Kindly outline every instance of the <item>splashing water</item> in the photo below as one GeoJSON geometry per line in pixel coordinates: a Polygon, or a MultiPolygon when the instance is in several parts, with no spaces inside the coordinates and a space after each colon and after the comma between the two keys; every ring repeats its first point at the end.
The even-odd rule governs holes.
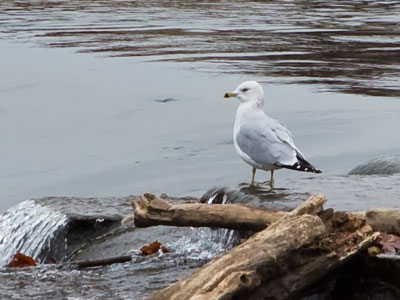
{"type": "MultiPolygon", "coordinates": [[[[203,227],[205,228],[192,228],[192,235],[182,237],[178,242],[181,247],[176,247],[177,253],[183,256],[187,259],[194,260],[209,260],[216,256],[229,250],[240,243],[239,232],[231,229],[218,228],[216,229],[203,227]]],[[[218,194],[214,194],[209,197],[208,204],[213,204],[218,194]]],[[[225,194],[221,204],[226,204],[228,199],[228,198],[225,194]]]]}
{"type": "MultiPolygon", "coordinates": [[[[239,243],[240,241],[238,232],[236,230],[230,229],[218,228],[220,229],[210,229],[214,240],[218,239],[220,243],[222,243],[225,247],[229,249],[233,247],[239,243]]],[[[208,204],[213,204],[218,194],[213,195],[215,196],[210,197],[208,204]]],[[[224,204],[228,203],[228,196],[224,194],[221,205],[222,204],[224,204]]]]}
{"type": "Polygon", "coordinates": [[[37,261],[43,260],[43,253],[46,248],[50,250],[50,244],[56,232],[66,226],[68,220],[67,216],[38,204],[32,200],[27,200],[11,208],[0,216],[0,266],[4,265],[10,262],[13,256],[16,252],[20,252],[31,257],[37,261]]]}
{"type": "Polygon", "coordinates": [[[234,230],[204,228],[192,228],[192,234],[188,236],[185,236],[176,242],[176,245],[170,245],[176,249],[177,254],[189,260],[209,260],[220,254],[224,253],[234,247],[238,242],[237,236],[234,230]]]}

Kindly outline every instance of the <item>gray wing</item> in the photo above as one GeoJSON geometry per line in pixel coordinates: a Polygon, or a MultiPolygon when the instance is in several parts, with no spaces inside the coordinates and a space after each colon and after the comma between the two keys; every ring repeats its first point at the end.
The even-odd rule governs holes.
{"type": "Polygon", "coordinates": [[[294,165],[297,161],[297,155],[301,154],[293,142],[292,135],[284,125],[278,121],[263,115],[263,117],[249,120],[241,124],[240,128],[237,135],[237,143],[241,150],[257,163],[262,164],[294,165]]]}

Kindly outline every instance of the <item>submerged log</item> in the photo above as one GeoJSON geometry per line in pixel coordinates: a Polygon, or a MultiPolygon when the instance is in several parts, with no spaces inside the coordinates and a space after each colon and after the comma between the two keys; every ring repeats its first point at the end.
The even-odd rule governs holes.
{"type": "Polygon", "coordinates": [[[258,231],[263,229],[287,214],[284,212],[273,212],[256,208],[251,208],[246,206],[233,204],[226,205],[216,204],[212,205],[192,203],[184,204],[170,204],[151,194],[144,194],[144,196],[132,197],[131,200],[134,210],[134,219],[136,227],[143,227],[159,225],[184,226],[200,227],[223,228],[247,230],[254,230],[258,231]]]}
{"type": "Polygon", "coordinates": [[[95,260],[85,261],[76,261],[69,263],[76,266],[79,268],[87,268],[91,267],[104,266],[117,263],[122,263],[127,262],[132,260],[132,258],[129,254],[125,256],[121,256],[109,258],[95,260]]]}

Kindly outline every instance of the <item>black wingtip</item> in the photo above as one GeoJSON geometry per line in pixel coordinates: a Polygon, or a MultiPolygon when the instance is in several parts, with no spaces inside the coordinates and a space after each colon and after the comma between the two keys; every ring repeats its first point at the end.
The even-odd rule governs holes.
{"type": "Polygon", "coordinates": [[[298,171],[308,172],[317,173],[322,173],[322,171],[318,169],[317,169],[307,162],[303,161],[299,161],[292,165],[279,165],[280,167],[298,171]]]}

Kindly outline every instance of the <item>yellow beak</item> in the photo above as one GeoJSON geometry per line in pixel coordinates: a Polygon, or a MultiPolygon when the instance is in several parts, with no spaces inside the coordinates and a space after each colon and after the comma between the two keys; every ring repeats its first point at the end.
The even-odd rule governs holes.
{"type": "Polygon", "coordinates": [[[226,94],[225,92],[224,98],[229,98],[236,97],[238,94],[231,92],[227,92],[226,94]]]}

